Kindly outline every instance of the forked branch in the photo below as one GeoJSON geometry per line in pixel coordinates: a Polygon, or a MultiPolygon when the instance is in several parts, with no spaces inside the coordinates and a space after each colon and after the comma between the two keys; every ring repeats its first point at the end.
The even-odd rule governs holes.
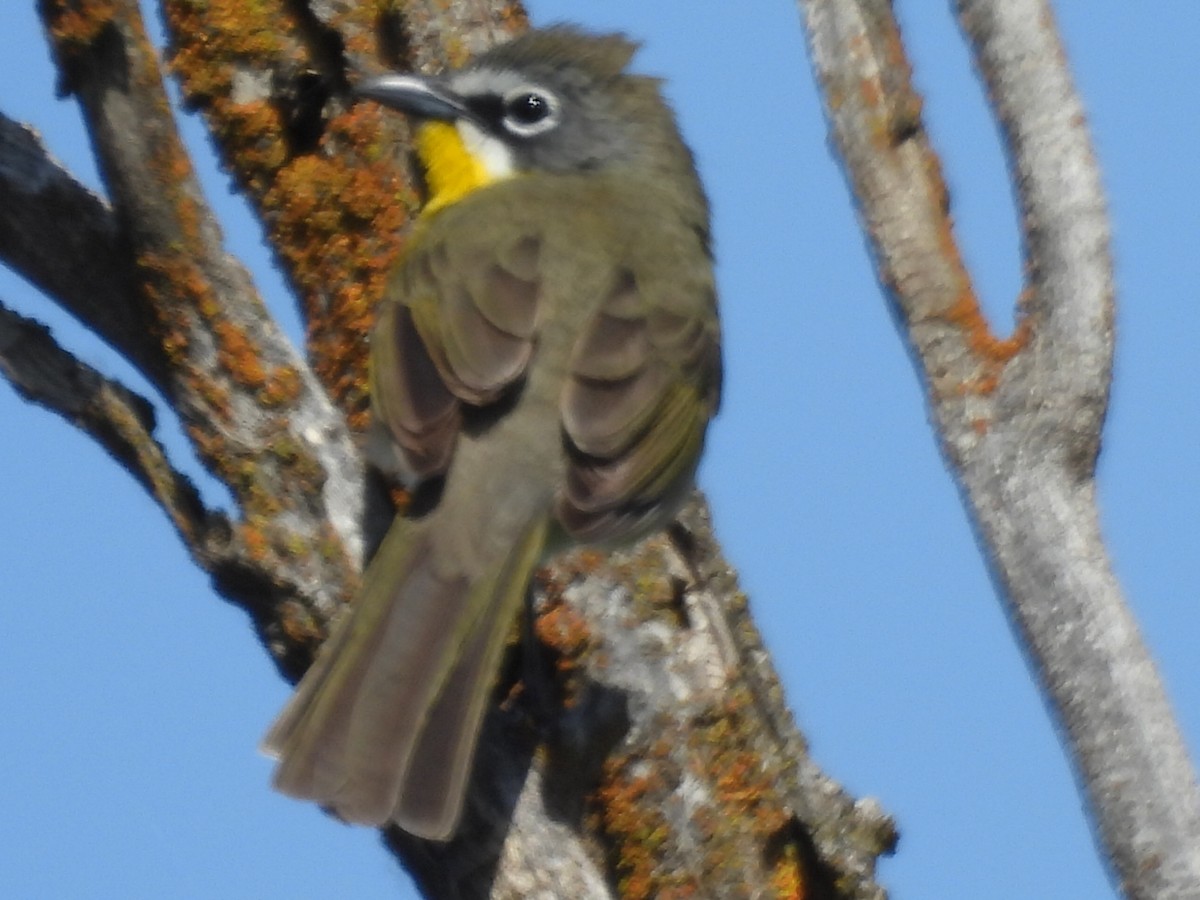
{"type": "Polygon", "coordinates": [[[960,15],[1004,137],[1019,201],[1027,283],[1018,304],[1019,325],[1009,338],[995,337],[984,317],[953,237],[945,187],[921,119],[920,108],[891,4],[875,0],[801,0],[816,72],[825,97],[832,132],[874,253],[876,266],[916,359],[948,466],[957,480],[1005,605],[1058,723],[1094,822],[1101,852],[1127,897],[1189,897],[1200,889],[1200,800],[1193,771],[1161,683],[1114,577],[1099,526],[1094,476],[1109,389],[1113,346],[1113,284],[1106,205],[1081,103],[1073,85],[1051,11],[1044,0],[958,0],[960,15]]]}

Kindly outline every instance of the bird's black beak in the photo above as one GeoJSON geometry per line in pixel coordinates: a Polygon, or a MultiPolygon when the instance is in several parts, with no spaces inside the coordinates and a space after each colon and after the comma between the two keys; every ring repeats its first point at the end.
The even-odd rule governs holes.
{"type": "Polygon", "coordinates": [[[406,74],[389,74],[361,81],[354,89],[357,95],[406,113],[428,119],[453,121],[470,113],[461,98],[442,84],[438,79],[406,74]]]}

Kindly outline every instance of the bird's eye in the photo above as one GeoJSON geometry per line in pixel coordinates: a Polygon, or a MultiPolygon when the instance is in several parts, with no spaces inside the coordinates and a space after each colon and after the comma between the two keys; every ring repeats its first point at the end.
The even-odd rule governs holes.
{"type": "Polygon", "coordinates": [[[549,102],[540,94],[528,92],[509,99],[506,105],[506,114],[512,120],[523,125],[532,125],[546,118],[551,111],[549,102]]]}
{"type": "Polygon", "coordinates": [[[551,94],[527,89],[520,89],[505,97],[503,103],[503,124],[509,131],[522,136],[530,136],[542,133],[554,127],[558,119],[558,103],[551,94]]]}

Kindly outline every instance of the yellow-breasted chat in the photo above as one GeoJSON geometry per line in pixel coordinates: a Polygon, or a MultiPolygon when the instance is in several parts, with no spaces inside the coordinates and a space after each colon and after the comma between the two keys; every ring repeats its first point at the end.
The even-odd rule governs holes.
{"type": "Polygon", "coordinates": [[[554,553],[575,544],[620,545],[664,527],[687,496],[721,389],[720,342],[706,200],[690,154],[656,80],[626,71],[637,45],[624,38],[558,27],[526,34],[443,76],[387,75],[359,86],[360,95],[420,119],[416,146],[429,191],[428,202],[380,308],[371,348],[372,456],[379,468],[410,485],[439,484],[435,500],[417,514],[397,517],[365,573],[363,588],[264,740],[265,749],[277,757],[276,788],[331,808],[348,821],[377,825],[392,822],[419,836],[445,840],[458,825],[481,723],[511,629],[535,568],[554,553]]]}

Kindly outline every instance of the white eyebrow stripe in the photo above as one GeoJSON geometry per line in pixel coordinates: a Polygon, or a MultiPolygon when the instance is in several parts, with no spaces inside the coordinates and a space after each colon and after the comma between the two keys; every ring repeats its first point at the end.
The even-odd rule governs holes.
{"type": "Polygon", "coordinates": [[[465,99],[485,94],[501,96],[520,88],[533,88],[542,89],[540,85],[530,81],[528,77],[509,69],[470,69],[454,74],[449,81],[450,88],[465,99]]]}

